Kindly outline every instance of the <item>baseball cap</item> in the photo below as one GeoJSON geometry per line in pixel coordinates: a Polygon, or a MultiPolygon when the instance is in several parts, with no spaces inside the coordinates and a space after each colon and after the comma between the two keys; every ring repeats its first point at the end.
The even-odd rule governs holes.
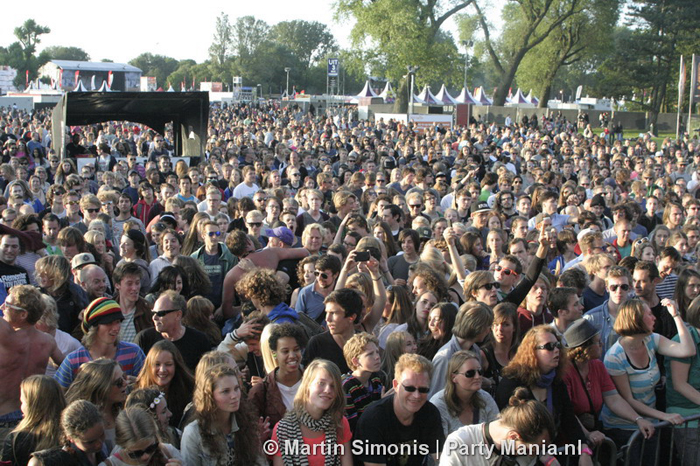
{"type": "Polygon", "coordinates": [[[475,204],[472,204],[471,209],[471,214],[486,212],[488,212],[492,210],[486,201],[480,201],[475,204]]]}
{"type": "Polygon", "coordinates": [[[294,241],[294,234],[289,228],[285,227],[278,227],[271,229],[265,229],[265,235],[269,237],[273,237],[279,239],[283,242],[289,246],[293,245],[294,241]]]}
{"type": "Polygon", "coordinates": [[[94,257],[91,253],[80,253],[73,257],[71,262],[71,266],[72,270],[79,269],[86,265],[93,264],[97,264],[97,263],[94,257]]]}

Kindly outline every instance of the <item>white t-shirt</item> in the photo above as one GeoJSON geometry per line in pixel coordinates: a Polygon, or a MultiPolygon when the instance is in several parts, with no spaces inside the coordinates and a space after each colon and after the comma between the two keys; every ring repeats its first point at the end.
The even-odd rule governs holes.
{"type": "Polygon", "coordinates": [[[292,410],[294,398],[301,384],[301,379],[296,384],[291,387],[288,387],[278,382],[277,385],[280,391],[281,396],[284,404],[287,410],[292,410]]]}

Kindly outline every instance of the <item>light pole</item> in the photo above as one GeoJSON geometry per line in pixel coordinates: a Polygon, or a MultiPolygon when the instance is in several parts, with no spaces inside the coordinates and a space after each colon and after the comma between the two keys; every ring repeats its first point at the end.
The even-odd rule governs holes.
{"type": "Polygon", "coordinates": [[[467,79],[468,59],[468,55],[469,47],[470,49],[473,45],[473,41],[471,40],[464,40],[463,39],[462,44],[465,48],[465,55],[464,76],[464,85],[465,91],[467,88],[467,79]]]}
{"type": "Polygon", "coordinates": [[[409,114],[407,120],[407,127],[410,122],[410,116],[413,112],[413,92],[415,77],[415,73],[421,68],[418,66],[410,65],[406,68],[408,69],[409,87],[408,93],[409,103],[408,110],[409,108],[409,114]]]}
{"type": "Polygon", "coordinates": [[[286,73],[286,93],[288,99],[289,97],[289,73],[291,69],[290,67],[285,67],[284,69],[286,73]]]}
{"type": "Polygon", "coordinates": [[[262,88],[261,84],[257,84],[258,96],[257,94],[258,99],[262,97],[262,88]]]}

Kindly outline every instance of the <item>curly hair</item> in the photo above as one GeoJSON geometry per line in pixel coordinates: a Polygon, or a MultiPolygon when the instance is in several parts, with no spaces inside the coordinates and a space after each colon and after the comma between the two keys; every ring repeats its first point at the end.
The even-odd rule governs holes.
{"type": "MultiPolygon", "coordinates": [[[[554,335],[557,341],[561,344],[561,340],[552,326],[548,325],[540,325],[530,329],[523,337],[517,352],[509,364],[503,370],[503,374],[508,377],[521,381],[524,385],[533,386],[540,378],[541,374],[536,355],[538,340],[538,336],[548,333],[554,335]]],[[[560,351],[559,364],[556,370],[556,379],[561,380],[565,374],[569,364],[569,359],[567,355],[566,348],[562,347],[560,351]]]]}
{"type": "Polygon", "coordinates": [[[273,271],[261,268],[256,268],[246,273],[236,285],[236,291],[248,299],[254,299],[259,300],[261,306],[275,306],[282,302],[286,297],[286,288],[278,280],[273,271]]]}
{"type": "Polygon", "coordinates": [[[304,277],[305,273],[304,270],[304,266],[308,264],[312,264],[315,266],[320,256],[315,255],[313,256],[308,256],[301,260],[297,265],[297,277],[301,287],[305,286],[305,282],[304,277]]]}
{"type": "MultiPolygon", "coordinates": [[[[224,434],[214,426],[219,416],[219,410],[214,399],[214,391],[219,380],[225,377],[233,377],[238,380],[238,372],[230,366],[225,364],[219,364],[214,366],[209,370],[197,374],[196,387],[194,396],[195,418],[197,420],[203,445],[213,457],[220,459],[226,455],[224,447],[227,443],[224,434]]],[[[257,425],[257,419],[251,404],[245,402],[242,395],[239,405],[239,409],[234,413],[239,429],[233,436],[236,446],[235,465],[242,466],[256,463],[261,451],[259,432],[257,425]]]]}
{"type": "Polygon", "coordinates": [[[379,345],[378,338],[365,332],[361,332],[354,335],[351,339],[347,341],[343,348],[343,354],[346,362],[351,370],[357,369],[357,366],[353,360],[361,355],[365,351],[367,346],[372,343],[376,346],[378,351],[379,345]]]}
{"type": "Polygon", "coordinates": [[[449,300],[448,289],[447,282],[445,278],[432,269],[429,265],[418,262],[411,267],[410,282],[412,286],[414,279],[418,277],[423,279],[427,288],[435,294],[439,302],[449,300]]]}

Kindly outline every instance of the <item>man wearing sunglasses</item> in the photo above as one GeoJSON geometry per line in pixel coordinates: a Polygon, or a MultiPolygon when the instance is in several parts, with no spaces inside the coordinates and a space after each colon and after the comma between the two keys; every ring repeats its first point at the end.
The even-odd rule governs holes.
{"type": "Polygon", "coordinates": [[[632,277],[627,268],[619,266],[614,266],[609,269],[605,282],[609,297],[603,304],[586,312],[583,318],[592,323],[595,327],[601,331],[600,338],[603,348],[601,355],[601,361],[609,348],[619,339],[619,335],[615,332],[613,328],[620,306],[628,301],[630,291],[632,288],[632,277]]]}
{"type": "Polygon", "coordinates": [[[206,335],[195,329],[184,325],[182,321],[186,311],[187,305],[186,299],[175,290],[167,290],[161,294],[154,304],[152,316],[155,327],[144,330],[137,335],[135,342],[147,355],[153,345],[160,340],[166,339],[172,342],[179,350],[187,367],[194,373],[198,362],[205,353],[211,350],[211,345],[206,335]]]}
{"type": "Polygon", "coordinates": [[[369,406],[360,418],[355,434],[353,444],[363,446],[362,450],[358,452],[358,459],[368,466],[390,465],[419,466],[430,463],[427,456],[432,456],[433,462],[437,464],[437,455],[445,440],[439,409],[427,400],[430,388],[433,369],[431,364],[425,357],[415,354],[402,354],[395,367],[395,377],[392,383],[394,394],[387,396],[369,406]],[[399,451],[411,446],[410,451],[399,451]]]}
{"type": "Polygon", "coordinates": [[[226,246],[225,244],[221,243],[222,236],[222,232],[218,224],[214,220],[209,220],[204,222],[201,226],[204,238],[204,245],[196,251],[191,256],[199,261],[210,279],[212,285],[211,290],[205,297],[211,301],[215,309],[219,308],[221,301],[224,277],[237,263],[236,259],[226,246]]]}
{"type": "Polygon", "coordinates": [[[340,273],[342,265],[340,261],[336,256],[330,255],[322,255],[316,263],[315,272],[316,278],[313,283],[302,288],[299,292],[295,307],[298,312],[302,312],[321,324],[325,319],[325,310],[324,301],[327,296],[334,290],[336,281],[340,273]]]}
{"type": "Polygon", "coordinates": [[[20,384],[27,376],[44,374],[49,357],[57,365],[61,364],[64,358],[53,337],[36,329],[35,324],[43,314],[44,304],[38,289],[28,285],[20,285],[12,288],[1,307],[3,316],[0,320],[0,381],[0,440],[3,440],[22,418],[20,395],[20,384]]]}

